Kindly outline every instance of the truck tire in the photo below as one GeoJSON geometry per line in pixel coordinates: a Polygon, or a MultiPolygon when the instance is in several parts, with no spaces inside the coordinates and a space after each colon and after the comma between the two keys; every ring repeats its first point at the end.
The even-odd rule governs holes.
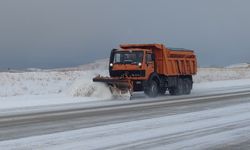
{"type": "Polygon", "coordinates": [[[180,95],[184,94],[184,82],[182,78],[178,78],[178,80],[177,85],[176,85],[173,87],[169,88],[169,91],[170,95],[180,95]]]}
{"type": "Polygon", "coordinates": [[[189,78],[185,78],[183,81],[184,90],[183,88],[183,90],[184,94],[188,94],[187,95],[191,93],[192,85],[192,83],[190,79],[189,78]]]}
{"type": "Polygon", "coordinates": [[[176,90],[176,88],[174,87],[170,88],[169,89],[169,94],[172,95],[177,95],[176,90]]]}
{"type": "Polygon", "coordinates": [[[160,88],[159,89],[159,94],[161,95],[165,95],[165,94],[167,90],[167,88],[166,87],[162,87],[160,88]]]}
{"type": "Polygon", "coordinates": [[[156,81],[152,80],[153,81],[149,81],[148,86],[145,90],[144,93],[150,97],[157,97],[159,93],[159,90],[158,85],[156,81]]]}

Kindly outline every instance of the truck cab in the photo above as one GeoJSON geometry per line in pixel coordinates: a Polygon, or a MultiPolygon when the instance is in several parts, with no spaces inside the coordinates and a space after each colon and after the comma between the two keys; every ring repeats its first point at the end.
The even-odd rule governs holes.
{"type": "Polygon", "coordinates": [[[132,80],[147,80],[150,75],[154,72],[155,65],[154,60],[154,55],[152,51],[151,50],[143,49],[118,49],[120,50],[115,49],[117,50],[112,50],[110,59],[109,68],[110,75],[111,77],[128,78],[132,80]]]}

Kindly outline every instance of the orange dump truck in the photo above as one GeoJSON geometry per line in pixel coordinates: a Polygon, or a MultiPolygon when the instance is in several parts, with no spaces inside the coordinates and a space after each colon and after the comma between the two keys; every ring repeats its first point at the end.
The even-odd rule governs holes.
{"type": "Polygon", "coordinates": [[[175,95],[190,94],[191,90],[193,86],[193,82],[192,75],[195,75],[197,72],[197,63],[196,56],[192,50],[172,48],[167,48],[162,44],[126,44],[122,45],[121,44],[119,49],[113,49],[111,52],[109,64],[109,69],[110,77],[104,77],[98,76],[93,79],[94,82],[104,82],[110,87],[111,91],[117,95],[127,93],[129,93],[131,96],[133,92],[140,91],[144,91],[144,93],[150,97],[155,97],[159,95],[164,95],[168,89],[170,95],[175,95]]]}

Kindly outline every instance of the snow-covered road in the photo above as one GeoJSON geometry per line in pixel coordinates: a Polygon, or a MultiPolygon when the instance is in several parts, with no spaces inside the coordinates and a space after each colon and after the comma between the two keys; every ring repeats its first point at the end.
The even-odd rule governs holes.
{"type": "MultiPolygon", "coordinates": [[[[157,107],[134,110],[132,109],[124,114],[117,112],[111,112],[107,118],[104,112],[99,118],[103,118],[110,121],[109,123],[99,124],[96,122],[97,126],[87,127],[75,130],[72,130],[50,134],[34,136],[12,140],[2,141],[0,143],[0,148],[4,150],[15,149],[93,149],[189,149],[193,150],[198,149],[210,149],[221,148],[232,145],[239,145],[245,142],[250,142],[250,94],[243,95],[238,95],[237,97],[213,98],[215,100],[197,103],[187,103],[169,107],[164,107],[164,105],[157,107]],[[114,120],[119,120],[123,120],[120,122],[114,122],[114,120]],[[132,118],[124,118],[124,116],[132,118]]],[[[82,116],[84,119],[78,123],[88,122],[87,116],[82,116]]],[[[248,149],[247,145],[241,145],[241,148],[248,149]]],[[[70,121],[74,122],[74,119],[68,121],[70,125],[70,121]]],[[[53,125],[53,120],[49,122],[53,125]]],[[[73,127],[73,125],[77,126],[77,124],[71,124],[73,127]]],[[[26,126],[24,122],[22,126],[26,126]]],[[[41,126],[44,124],[36,124],[41,126]]],[[[91,123],[91,116],[89,120],[91,123]]]]}

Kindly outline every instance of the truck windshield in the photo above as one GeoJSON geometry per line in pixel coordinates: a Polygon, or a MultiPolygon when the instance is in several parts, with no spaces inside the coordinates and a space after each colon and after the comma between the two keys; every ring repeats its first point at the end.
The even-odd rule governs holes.
{"type": "Polygon", "coordinates": [[[137,51],[123,51],[121,52],[116,52],[114,55],[114,59],[113,63],[116,64],[135,64],[142,63],[143,57],[143,52],[137,51]]]}

